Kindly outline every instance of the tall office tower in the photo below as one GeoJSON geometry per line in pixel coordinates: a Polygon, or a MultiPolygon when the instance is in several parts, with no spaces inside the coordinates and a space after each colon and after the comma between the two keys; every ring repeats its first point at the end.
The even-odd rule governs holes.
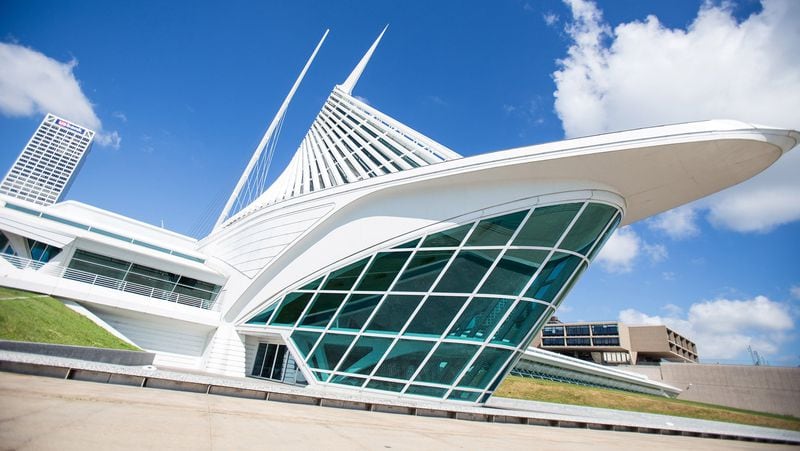
{"type": "Polygon", "coordinates": [[[59,201],[67,190],[91,145],[95,132],[48,113],[7,174],[0,185],[0,193],[42,205],[50,205],[59,201]]]}

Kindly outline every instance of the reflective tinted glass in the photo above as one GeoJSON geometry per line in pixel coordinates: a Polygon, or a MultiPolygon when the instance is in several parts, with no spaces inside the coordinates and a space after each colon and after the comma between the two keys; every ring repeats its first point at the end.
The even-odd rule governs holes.
{"type": "Polygon", "coordinates": [[[396,284],[393,290],[394,291],[427,292],[434,281],[446,264],[453,252],[454,251],[418,251],[412,259],[396,284]]]}
{"type": "Polygon", "coordinates": [[[579,203],[570,203],[572,204],[556,205],[536,208],[515,239],[513,245],[518,246],[534,246],[553,247],[564,232],[582,205],[579,203]]]}
{"type": "Polygon", "coordinates": [[[548,251],[516,249],[512,249],[507,251],[492,271],[490,275],[481,287],[478,293],[512,295],[516,296],[522,291],[528,281],[535,273],[548,255],[548,251]]]}
{"type": "Polygon", "coordinates": [[[501,246],[507,243],[527,213],[527,211],[521,211],[511,214],[483,220],[478,224],[466,243],[466,246],[501,246]]]}

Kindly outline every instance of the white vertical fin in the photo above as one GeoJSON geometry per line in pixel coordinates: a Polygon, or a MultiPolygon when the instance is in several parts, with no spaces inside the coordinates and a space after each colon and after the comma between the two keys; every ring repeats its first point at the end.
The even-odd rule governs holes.
{"type": "Polygon", "coordinates": [[[364,56],[357,65],[348,77],[339,87],[343,91],[349,95],[351,95],[354,88],[374,52],[385,32],[388,28],[388,23],[364,56]]]}
{"type": "Polygon", "coordinates": [[[292,98],[321,47],[329,32],[328,28],[314,50],[278,111],[261,140],[235,188],[222,211],[215,225],[214,230],[218,229],[227,218],[230,210],[248,179],[250,174],[285,113],[292,98]]]}

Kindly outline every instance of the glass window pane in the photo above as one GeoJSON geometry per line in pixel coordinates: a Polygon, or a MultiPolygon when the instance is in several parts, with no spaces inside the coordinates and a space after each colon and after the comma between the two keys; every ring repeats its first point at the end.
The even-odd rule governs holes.
{"type": "Polygon", "coordinates": [[[367,384],[366,388],[386,391],[399,392],[404,388],[405,384],[393,382],[373,380],[367,384]]]}
{"type": "Polygon", "coordinates": [[[533,298],[547,302],[552,302],[555,297],[574,271],[583,260],[579,257],[574,255],[559,252],[555,252],[553,255],[525,293],[525,297],[533,298]]]}
{"type": "Polygon", "coordinates": [[[472,292],[491,266],[497,256],[501,250],[476,250],[470,251],[462,250],[458,254],[442,278],[437,285],[434,291],[439,292],[470,293],[472,292]]]}
{"type": "Polygon", "coordinates": [[[326,327],[328,323],[335,313],[347,294],[341,293],[319,293],[316,297],[312,305],[299,325],[306,327],[326,327]]]}
{"type": "Polygon", "coordinates": [[[337,375],[332,378],[330,382],[333,383],[343,385],[354,386],[359,387],[363,385],[366,379],[362,378],[339,375],[337,375]]]}
{"type": "Polygon", "coordinates": [[[485,340],[508,309],[513,303],[513,299],[487,298],[479,298],[477,297],[472,299],[469,305],[461,315],[454,325],[447,336],[447,338],[476,340],[481,341],[485,340]]]}
{"type": "Polygon", "coordinates": [[[612,222],[608,228],[604,233],[602,237],[595,246],[588,257],[590,260],[594,258],[596,254],[600,251],[605,244],[613,233],[617,228],[623,216],[619,213],[613,218],[612,222]]]}
{"type": "Polygon", "coordinates": [[[570,231],[560,245],[560,248],[574,251],[585,255],[599,236],[605,227],[616,213],[616,209],[607,205],[591,203],[587,206],[570,231]]]}
{"type": "Polygon", "coordinates": [[[453,251],[418,251],[412,259],[393,289],[393,291],[427,292],[434,281],[448,261],[453,253],[453,251]]]}
{"type": "Polygon", "coordinates": [[[322,372],[314,371],[313,373],[316,378],[321,382],[325,382],[331,376],[329,375],[331,374],[322,372]]]}
{"type": "Polygon", "coordinates": [[[535,273],[545,259],[546,259],[549,252],[537,250],[512,249],[507,251],[495,267],[490,275],[481,287],[478,293],[512,295],[516,296],[520,293],[528,281],[535,273]]]}
{"type": "Polygon", "coordinates": [[[416,335],[439,336],[444,333],[447,327],[461,308],[467,301],[466,297],[429,296],[404,333],[416,335]]]}
{"type": "Polygon", "coordinates": [[[329,333],[324,335],[320,342],[308,360],[309,366],[315,369],[330,370],[334,369],[354,338],[354,336],[334,334],[329,333]]]}
{"type": "Polygon", "coordinates": [[[443,397],[447,390],[448,389],[440,388],[423,386],[411,385],[405,394],[433,397],[439,398],[443,397]]]}
{"type": "Polygon", "coordinates": [[[447,399],[449,400],[464,401],[468,401],[473,402],[477,400],[481,393],[479,392],[471,392],[459,390],[453,390],[447,399]]]}
{"type": "Polygon", "coordinates": [[[467,363],[478,350],[478,346],[450,343],[442,343],[424,366],[415,381],[420,382],[438,383],[448,385],[453,383],[455,379],[467,363]]]}
{"type": "Polygon", "coordinates": [[[527,210],[514,213],[498,217],[482,220],[477,226],[467,241],[466,246],[502,246],[507,243],[527,213],[527,210]]]}
{"type": "Polygon", "coordinates": [[[383,295],[377,294],[352,294],[347,300],[345,304],[331,326],[332,329],[350,330],[357,331],[361,329],[365,324],[367,319],[381,299],[383,295]]]}
{"type": "Polygon", "coordinates": [[[284,299],[278,312],[272,320],[270,324],[277,325],[293,325],[299,318],[306,306],[313,296],[313,293],[288,293],[284,299]]]}
{"type": "Polygon", "coordinates": [[[257,376],[261,376],[261,370],[264,362],[265,354],[267,349],[267,345],[263,343],[259,343],[254,361],[253,367],[251,373],[251,375],[257,376]]]}
{"type": "Polygon", "coordinates": [[[368,260],[369,259],[363,259],[354,263],[353,263],[331,273],[329,276],[322,289],[327,290],[349,291],[355,283],[362,271],[368,260]]]}
{"type": "Polygon", "coordinates": [[[492,343],[516,346],[520,343],[535,325],[537,321],[546,310],[546,306],[539,303],[520,301],[508,317],[502,324],[496,335],[492,338],[492,343]]]}
{"type": "Polygon", "coordinates": [[[481,353],[458,384],[459,387],[465,387],[483,389],[487,386],[498,373],[500,369],[504,366],[507,360],[511,355],[513,351],[509,350],[486,347],[481,353]]]}
{"type": "Polygon", "coordinates": [[[362,337],[361,336],[344,359],[337,372],[353,373],[369,375],[372,371],[391,344],[393,340],[391,338],[362,337]]]}
{"type": "Polygon", "coordinates": [[[298,331],[292,332],[291,338],[302,358],[306,360],[306,358],[321,334],[316,332],[298,331]]]}
{"type": "Polygon", "coordinates": [[[582,274],[587,268],[587,265],[584,261],[580,266],[575,272],[567,284],[558,296],[558,297],[554,302],[554,304],[557,308],[570,291],[582,274]]]}
{"type": "Polygon", "coordinates": [[[318,288],[322,281],[322,277],[317,279],[307,284],[300,288],[300,290],[314,290],[318,288]]]}
{"type": "Polygon", "coordinates": [[[409,252],[387,252],[377,254],[355,291],[383,291],[389,288],[389,287],[394,280],[411,253],[409,252]]]}
{"type": "Polygon", "coordinates": [[[534,246],[553,247],[567,228],[574,217],[580,209],[582,203],[569,203],[571,204],[556,205],[536,208],[515,239],[513,245],[518,246],[534,246]]]}
{"type": "Polygon", "coordinates": [[[435,343],[431,341],[403,340],[399,340],[389,353],[379,368],[375,375],[379,377],[384,377],[405,380],[409,380],[432,348],[435,343]]]}
{"type": "Polygon", "coordinates": [[[406,242],[395,247],[395,249],[399,249],[414,248],[416,247],[420,239],[419,238],[414,240],[406,242]]]}
{"type": "Polygon", "coordinates": [[[248,319],[247,324],[257,324],[266,325],[266,323],[269,318],[278,305],[278,302],[276,302],[249,320],[248,319]]]}
{"type": "Polygon", "coordinates": [[[421,247],[458,247],[471,228],[473,223],[471,223],[432,234],[426,237],[421,247]]]}
{"type": "Polygon", "coordinates": [[[406,323],[413,312],[422,300],[424,296],[412,295],[387,295],[386,298],[367,327],[367,331],[374,332],[399,332],[406,323]]]}

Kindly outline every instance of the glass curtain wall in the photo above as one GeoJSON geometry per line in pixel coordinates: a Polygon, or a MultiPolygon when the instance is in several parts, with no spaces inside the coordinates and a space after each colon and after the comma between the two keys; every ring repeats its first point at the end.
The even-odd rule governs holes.
{"type": "Polygon", "coordinates": [[[293,290],[246,321],[277,331],[287,331],[296,350],[318,383],[341,385],[401,394],[478,403],[485,402],[534,335],[555,310],[567,292],[620,221],[621,213],[617,207],[598,202],[575,202],[528,209],[476,221],[431,234],[382,251],[329,272],[324,276],[293,290]]]}

